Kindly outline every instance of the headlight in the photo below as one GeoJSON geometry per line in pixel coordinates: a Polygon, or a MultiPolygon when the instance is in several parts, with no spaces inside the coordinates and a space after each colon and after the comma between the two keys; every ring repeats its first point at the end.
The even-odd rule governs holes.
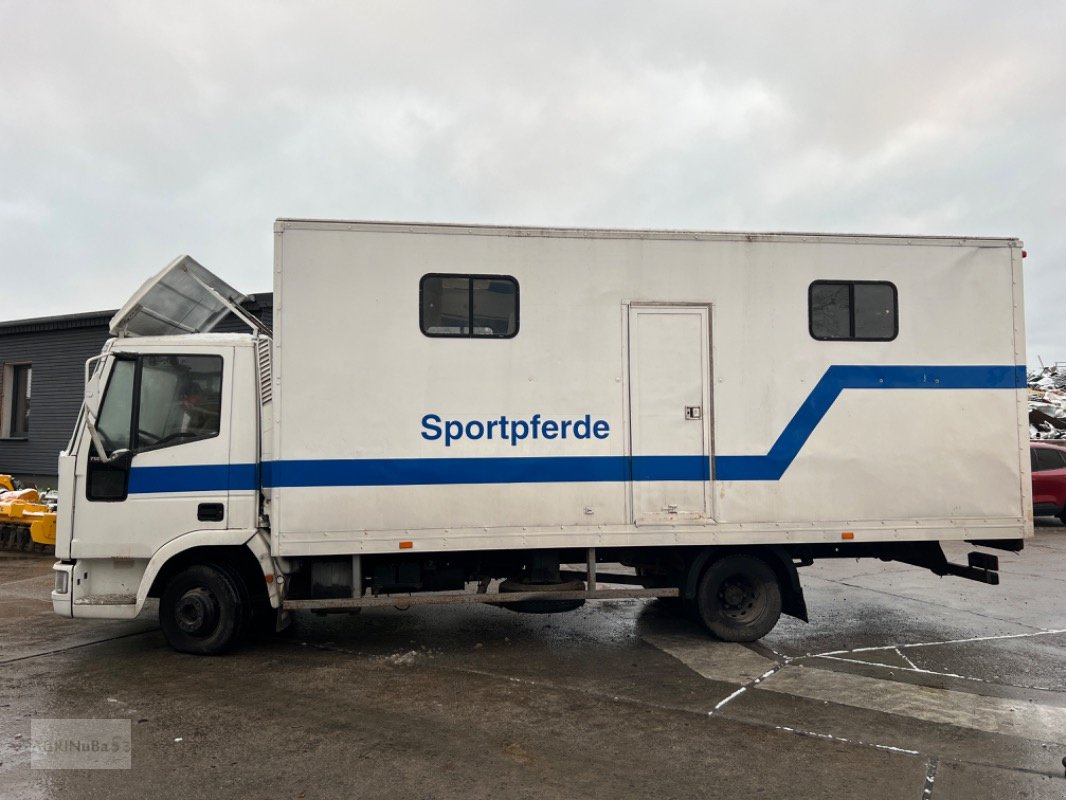
{"type": "Polygon", "coordinates": [[[55,593],[60,594],[67,594],[69,587],[69,574],[64,571],[55,571],[55,593]]]}

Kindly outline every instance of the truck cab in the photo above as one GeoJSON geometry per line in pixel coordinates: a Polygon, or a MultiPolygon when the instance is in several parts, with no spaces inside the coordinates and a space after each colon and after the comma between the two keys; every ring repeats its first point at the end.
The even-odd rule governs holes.
{"type": "MultiPolygon", "coordinates": [[[[85,403],[68,449],[60,455],[60,502],[57,525],[56,589],[52,596],[55,613],[70,617],[134,618],[149,596],[162,596],[182,565],[210,561],[245,584],[236,590],[265,600],[263,571],[257,552],[272,575],[265,537],[261,536],[260,445],[262,430],[260,356],[269,361],[269,333],[257,325],[250,333],[206,333],[239,306],[242,296],[185,256],[148,282],[112,320],[110,338],[100,355],[88,363],[85,403]]],[[[192,636],[202,632],[216,615],[210,598],[193,588],[172,612],[192,636]]]]}

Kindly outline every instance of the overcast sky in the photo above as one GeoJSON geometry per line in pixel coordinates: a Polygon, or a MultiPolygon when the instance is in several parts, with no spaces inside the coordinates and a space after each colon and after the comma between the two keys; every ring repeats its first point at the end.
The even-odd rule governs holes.
{"type": "Polygon", "coordinates": [[[584,226],[1017,236],[1025,241],[1029,363],[1066,359],[1066,2],[1055,2],[850,2],[419,2],[64,2],[0,0],[0,320],[113,308],[176,255],[187,252],[246,293],[271,289],[272,223],[278,216],[584,226]]]}

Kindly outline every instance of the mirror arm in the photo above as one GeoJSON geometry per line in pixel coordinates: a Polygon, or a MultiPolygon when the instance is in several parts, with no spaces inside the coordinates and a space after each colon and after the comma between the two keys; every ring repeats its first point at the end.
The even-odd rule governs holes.
{"type": "Polygon", "coordinates": [[[109,463],[114,455],[108,456],[102,440],[97,430],[95,423],[95,419],[91,412],[86,408],[86,425],[93,443],[101,457],[103,463],[109,463]]]}

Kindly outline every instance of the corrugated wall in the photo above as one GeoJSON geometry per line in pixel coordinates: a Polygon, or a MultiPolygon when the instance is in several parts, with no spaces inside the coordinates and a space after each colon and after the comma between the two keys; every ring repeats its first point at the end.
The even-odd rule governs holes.
{"type": "Polygon", "coordinates": [[[107,323],[83,327],[11,333],[0,332],[0,363],[32,363],[30,418],[28,435],[24,440],[0,439],[0,472],[18,475],[54,476],[57,471],[57,456],[69,440],[81,403],[85,360],[98,353],[108,337],[107,323]]]}

